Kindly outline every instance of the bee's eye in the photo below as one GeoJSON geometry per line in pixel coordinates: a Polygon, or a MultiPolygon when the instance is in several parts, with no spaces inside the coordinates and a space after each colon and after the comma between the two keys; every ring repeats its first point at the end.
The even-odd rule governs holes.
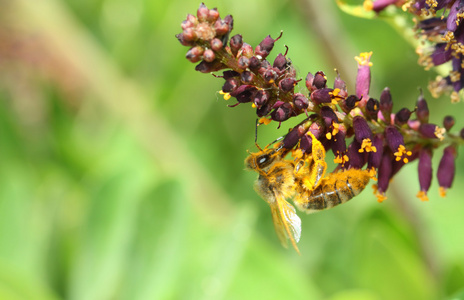
{"type": "Polygon", "coordinates": [[[263,155],[257,158],[257,163],[259,168],[262,168],[266,166],[270,163],[270,156],[268,154],[264,154],[266,155],[263,155]]]}

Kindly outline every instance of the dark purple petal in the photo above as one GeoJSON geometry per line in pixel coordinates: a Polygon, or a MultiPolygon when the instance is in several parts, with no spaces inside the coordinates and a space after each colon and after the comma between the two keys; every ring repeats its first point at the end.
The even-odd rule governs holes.
{"type": "Polygon", "coordinates": [[[421,193],[419,194],[422,196],[421,200],[428,200],[426,194],[430,187],[432,179],[432,152],[430,148],[425,148],[420,151],[419,157],[418,170],[420,189],[421,193]]]}
{"type": "Polygon", "coordinates": [[[361,116],[355,116],[353,120],[353,126],[355,135],[355,139],[359,142],[358,143],[362,144],[363,140],[368,138],[372,141],[373,136],[370,128],[366,120],[361,116]]]}
{"type": "Polygon", "coordinates": [[[457,153],[455,146],[449,146],[444,149],[443,154],[438,167],[437,174],[438,183],[440,184],[441,194],[443,197],[446,193],[446,189],[451,187],[454,179],[455,173],[455,161],[457,153]]]}

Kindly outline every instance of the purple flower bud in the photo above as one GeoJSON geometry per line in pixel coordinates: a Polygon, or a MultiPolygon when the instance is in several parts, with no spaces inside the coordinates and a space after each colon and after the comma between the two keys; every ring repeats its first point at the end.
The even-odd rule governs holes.
{"type": "Polygon", "coordinates": [[[346,113],[348,113],[357,106],[356,105],[356,104],[360,99],[354,95],[349,95],[345,100],[340,103],[341,105],[342,110],[346,113]]]}
{"type": "Polygon", "coordinates": [[[318,71],[315,75],[314,77],[313,84],[316,88],[317,89],[321,89],[326,88],[327,77],[326,76],[323,71],[318,71]]]}
{"type": "Polygon", "coordinates": [[[430,53],[430,57],[432,61],[433,65],[438,66],[443,64],[451,60],[453,53],[453,51],[450,46],[449,48],[447,43],[443,43],[435,45],[435,49],[431,55],[430,53]]]}
{"type": "MultiPolygon", "coordinates": [[[[337,155],[340,158],[346,154],[347,147],[346,146],[346,135],[342,131],[338,131],[333,138],[333,141],[331,145],[333,153],[337,159],[337,155]]],[[[343,162],[339,162],[337,163],[341,163],[343,162]]]]}
{"type": "Polygon", "coordinates": [[[229,27],[229,32],[232,31],[233,27],[233,17],[230,15],[226,15],[225,19],[224,17],[224,21],[229,27]]]}
{"type": "Polygon", "coordinates": [[[181,25],[183,31],[184,30],[188,28],[191,28],[197,25],[198,23],[198,21],[196,17],[191,14],[187,14],[186,20],[183,21],[181,25]]]}
{"type": "Polygon", "coordinates": [[[312,139],[306,134],[302,136],[300,140],[300,149],[305,153],[311,153],[312,151],[312,139]]]}
{"type": "Polygon", "coordinates": [[[187,42],[191,42],[197,40],[198,38],[196,31],[192,28],[186,28],[182,33],[182,40],[186,41],[187,42]]]}
{"type": "Polygon", "coordinates": [[[323,106],[321,109],[320,114],[327,128],[331,126],[333,122],[337,123],[338,121],[337,115],[335,113],[331,108],[327,106],[323,106]]]}
{"type": "Polygon", "coordinates": [[[262,117],[266,116],[271,112],[272,108],[272,106],[269,100],[269,102],[264,104],[260,107],[258,107],[257,112],[256,111],[258,117],[262,117]]]}
{"type": "Polygon", "coordinates": [[[427,196],[427,192],[431,185],[433,171],[432,173],[432,153],[431,149],[425,148],[420,151],[419,157],[418,170],[420,187],[420,191],[418,195],[419,198],[424,201],[428,200],[427,196]]]}
{"type": "Polygon", "coordinates": [[[223,72],[223,77],[226,81],[227,80],[234,77],[239,77],[240,75],[240,73],[232,70],[228,70],[223,72]]]}
{"type": "Polygon", "coordinates": [[[216,21],[214,25],[214,29],[216,33],[216,36],[223,36],[230,32],[231,30],[231,29],[229,25],[225,20],[220,20],[220,19],[216,21]]]}
{"type": "Polygon", "coordinates": [[[457,153],[456,152],[456,148],[453,146],[449,146],[444,149],[442,157],[439,164],[437,172],[437,176],[438,182],[440,186],[440,193],[443,198],[446,194],[446,190],[451,187],[454,179],[455,173],[455,161],[457,153]]]}
{"type": "MultiPolygon", "coordinates": [[[[458,13],[462,14],[462,6],[461,1],[454,1],[454,3],[449,10],[449,14],[446,21],[446,26],[449,31],[456,31],[460,22],[458,19],[458,13]]],[[[451,1],[447,1],[445,2],[449,2],[451,1]]]]}
{"type": "Polygon", "coordinates": [[[275,121],[281,122],[285,121],[290,118],[293,113],[293,108],[291,104],[289,103],[284,103],[281,105],[273,111],[271,113],[271,118],[275,121]]]}
{"type": "Polygon", "coordinates": [[[230,93],[234,91],[239,85],[240,83],[238,79],[233,77],[228,79],[227,79],[224,84],[222,88],[222,91],[226,93],[230,93]]]}
{"type": "Polygon", "coordinates": [[[393,153],[397,152],[400,145],[404,145],[404,139],[400,132],[393,126],[388,126],[385,130],[385,139],[386,137],[387,144],[392,152],[393,153]]]}
{"type": "Polygon", "coordinates": [[[249,61],[248,57],[244,56],[240,56],[238,60],[238,65],[241,69],[245,70],[244,69],[248,68],[249,62],[249,61]]]}
{"type": "Polygon", "coordinates": [[[176,37],[181,44],[181,45],[186,46],[192,46],[193,44],[194,43],[190,40],[188,40],[185,38],[183,33],[179,33],[181,34],[177,34],[176,37]]]}
{"type": "Polygon", "coordinates": [[[200,22],[205,22],[207,19],[209,14],[209,10],[204,3],[201,3],[200,6],[197,11],[197,17],[200,22]]]}
{"type": "Polygon", "coordinates": [[[373,168],[378,169],[380,166],[383,154],[383,147],[384,149],[383,140],[383,136],[381,135],[376,135],[375,137],[374,135],[372,142],[372,146],[376,148],[376,151],[369,152],[368,157],[368,169],[373,168]]]}
{"type": "Polygon", "coordinates": [[[227,67],[218,60],[215,60],[211,62],[209,62],[202,60],[195,68],[195,70],[200,72],[203,73],[208,73],[218,71],[227,67]]]}
{"type": "Polygon", "coordinates": [[[195,63],[201,60],[204,52],[204,48],[200,46],[194,46],[196,47],[192,47],[186,54],[186,57],[190,62],[195,63]]]}
{"type": "Polygon", "coordinates": [[[355,139],[354,138],[352,142],[349,146],[348,149],[347,154],[349,158],[349,162],[348,160],[349,167],[360,169],[364,166],[367,160],[367,157],[366,152],[358,152],[361,148],[361,143],[360,143],[355,139]]]}
{"type": "Polygon", "coordinates": [[[383,117],[386,123],[389,124],[391,119],[391,114],[393,106],[392,97],[390,91],[390,90],[387,86],[382,92],[380,96],[380,100],[379,107],[383,117]]]}
{"type": "Polygon", "coordinates": [[[246,103],[251,101],[253,97],[257,90],[256,86],[250,85],[242,85],[235,90],[236,91],[230,92],[231,96],[235,97],[239,103],[246,103]]]}
{"type": "Polygon", "coordinates": [[[257,56],[251,56],[249,60],[249,66],[250,70],[254,71],[258,70],[261,66],[261,60],[256,57],[257,56]]]}
{"type": "Polygon", "coordinates": [[[218,19],[219,15],[219,11],[218,13],[217,8],[213,8],[208,11],[207,21],[210,23],[216,22],[215,21],[218,19]]]}
{"type": "Polygon", "coordinates": [[[269,83],[273,83],[277,77],[278,76],[276,72],[272,69],[267,70],[264,74],[264,76],[263,76],[265,80],[269,83]]]}
{"type": "Polygon", "coordinates": [[[242,71],[240,78],[243,83],[248,84],[252,82],[254,78],[254,74],[252,72],[248,71],[244,71],[243,73],[242,71]]]}
{"type": "Polygon", "coordinates": [[[223,42],[219,39],[218,38],[214,38],[211,42],[211,49],[215,51],[217,51],[221,50],[223,46],[223,42]]]}
{"type": "MultiPolygon", "coordinates": [[[[372,52],[367,53],[361,53],[359,57],[355,57],[358,63],[358,70],[356,80],[356,96],[361,99],[365,99],[367,101],[369,93],[371,77],[370,68],[372,64],[370,60],[372,52]]],[[[360,103],[363,108],[364,104],[360,103]]]]}
{"type": "Polygon", "coordinates": [[[308,72],[308,73],[305,80],[305,84],[308,90],[312,93],[316,88],[313,84],[314,79],[314,75],[312,73],[308,72]]]}
{"type": "Polygon", "coordinates": [[[381,163],[378,170],[378,191],[380,194],[384,194],[388,188],[390,180],[392,176],[392,158],[391,153],[388,151],[383,154],[382,158],[381,163]]]}
{"type": "Polygon", "coordinates": [[[309,101],[303,94],[299,93],[295,93],[293,96],[293,102],[296,108],[303,110],[307,109],[309,105],[309,101]]]}
{"type": "Polygon", "coordinates": [[[263,90],[258,90],[255,95],[253,99],[253,103],[259,108],[265,104],[268,103],[269,98],[269,94],[267,91],[263,90]]]}
{"type": "Polygon", "coordinates": [[[437,125],[428,123],[429,124],[421,124],[419,127],[419,131],[422,135],[423,137],[433,139],[439,138],[436,135],[437,129],[437,125]]]}
{"type": "Polygon", "coordinates": [[[278,68],[280,70],[285,70],[285,69],[287,65],[287,60],[285,56],[283,54],[279,53],[277,57],[275,59],[273,65],[274,68],[278,68]]]}
{"type": "Polygon", "coordinates": [[[308,131],[309,127],[308,124],[310,123],[306,120],[305,120],[299,124],[292,129],[285,137],[282,142],[284,146],[284,148],[289,149],[293,148],[298,142],[304,134],[308,131]]]}
{"type": "Polygon", "coordinates": [[[416,113],[416,115],[418,119],[421,123],[428,123],[429,115],[429,111],[427,103],[425,99],[422,94],[421,94],[418,99],[416,106],[417,106],[416,113]]]}
{"type": "Polygon", "coordinates": [[[273,48],[274,47],[274,43],[282,36],[282,31],[279,36],[275,39],[272,39],[270,35],[269,35],[257,46],[255,50],[255,54],[261,56],[263,59],[267,57],[273,48]]]}
{"type": "Polygon", "coordinates": [[[395,124],[401,126],[407,123],[412,113],[409,109],[405,108],[403,108],[398,112],[396,113],[395,118],[395,124]]]}
{"type": "Polygon", "coordinates": [[[238,34],[231,37],[229,44],[230,44],[230,48],[235,57],[241,48],[243,44],[243,40],[242,35],[238,34]]]}
{"type": "Polygon", "coordinates": [[[358,143],[362,144],[364,139],[370,139],[372,142],[373,136],[372,132],[366,120],[361,116],[355,116],[353,119],[353,126],[355,135],[355,139],[356,139],[358,143]]]}
{"type": "Polygon", "coordinates": [[[203,54],[203,58],[206,62],[210,62],[214,61],[215,57],[215,54],[213,50],[211,49],[206,49],[203,54]]]}
{"type": "Polygon", "coordinates": [[[285,78],[279,82],[279,89],[285,93],[292,91],[293,91],[294,88],[298,81],[294,78],[285,78]]]}
{"type": "Polygon", "coordinates": [[[455,121],[454,117],[453,117],[449,115],[447,116],[445,116],[443,120],[443,124],[444,128],[448,131],[454,126],[455,122],[455,121]]]}
{"type": "Polygon", "coordinates": [[[366,116],[370,117],[368,118],[371,119],[376,120],[377,118],[378,113],[379,109],[379,101],[373,98],[371,98],[367,101],[366,108],[366,116]]]}
{"type": "Polygon", "coordinates": [[[254,53],[253,54],[253,49],[251,45],[247,43],[243,43],[243,44],[240,50],[238,55],[243,56],[247,56],[245,57],[250,58],[252,57],[254,53]]]}
{"type": "Polygon", "coordinates": [[[329,88],[321,88],[323,89],[318,89],[311,93],[310,97],[313,102],[317,104],[326,103],[330,103],[331,101],[331,94],[329,94],[333,92],[333,89],[329,88]]]}
{"type": "Polygon", "coordinates": [[[347,91],[346,83],[340,77],[340,75],[337,70],[337,76],[334,81],[334,89],[340,89],[340,91],[347,91]]]}

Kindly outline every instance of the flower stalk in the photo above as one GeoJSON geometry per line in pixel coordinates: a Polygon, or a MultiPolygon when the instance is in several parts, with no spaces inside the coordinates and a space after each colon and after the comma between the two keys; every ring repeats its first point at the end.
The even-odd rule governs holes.
{"type": "Polygon", "coordinates": [[[394,100],[389,88],[385,88],[377,98],[371,96],[370,86],[371,82],[372,52],[361,53],[359,57],[355,58],[358,64],[355,93],[351,94],[338,73],[331,86],[328,85],[328,79],[324,71],[310,72],[303,78],[299,77],[288,55],[288,46],[285,53],[279,53],[272,62],[267,59],[284,32],[281,32],[275,39],[268,35],[255,48],[246,43],[240,34],[229,37],[233,27],[233,18],[229,15],[221,19],[217,9],[209,9],[202,3],[195,16],[189,14],[182,24],[183,31],[176,36],[182,45],[190,47],[185,58],[198,65],[194,68],[201,73],[223,72],[215,77],[224,79],[221,93],[226,101],[233,98],[237,101],[229,106],[233,107],[245,103],[250,103],[252,108],[256,110],[259,125],[277,123],[279,128],[288,119],[303,115],[302,121],[288,131],[282,142],[295,161],[309,161],[312,156],[312,137],[316,138],[328,152],[332,150],[337,167],[334,172],[341,170],[367,168],[377,184],[373,186],[379,203],[386,199],[385,193],[392,178],[401,168],[415,159],[419,160],[418,176],[420,186],[418,196],[421,200],[428,200],[427,194],[432,178],[431,158],[436,149],[442,146],[446,147],[437,171],[437,177],[441,187],[441,196],[451,187],[454,176],[454,164],[458,146],[464,143],[462,130],[459,134],[450,132],[455,121],[449,116],[445,117],[442,128],[429,122],[429,112],[426,100],[421,92],[415,107],[400,109],[394,112],[394,100]],[[305,93],[295,93],[295,86],[303,82],[309,92],[305,93]]]}

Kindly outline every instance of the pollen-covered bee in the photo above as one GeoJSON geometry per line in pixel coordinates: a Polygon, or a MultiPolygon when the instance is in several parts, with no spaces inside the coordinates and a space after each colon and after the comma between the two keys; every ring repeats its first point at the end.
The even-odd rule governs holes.
{"type": "Polygon", "coordinates": [[[350,169],[330,174],[328,177],[324,177],[327,167],[325,160],[325,150],[321,143],[309,132],[312,139],[312,152],[310,156],[294,160],[284,159],[290,150],[284,148],[282,142],[271,148],[260,149],[258,153],[250,153],[245,162],[246,166],[259,174],[258,178],[255,183],[255,190],[270,206],[276,232],[283,246],[287,247],[289,239],[295,250],[299,253],[297,245],[301,235],[301,220],[297,215],[294,208],[286,199],[293,197],[293,201],[299,209],[308,213],[334,207],[351,199],[360,193],[367,185],[370,179],[369,170],[350,169]]]}

